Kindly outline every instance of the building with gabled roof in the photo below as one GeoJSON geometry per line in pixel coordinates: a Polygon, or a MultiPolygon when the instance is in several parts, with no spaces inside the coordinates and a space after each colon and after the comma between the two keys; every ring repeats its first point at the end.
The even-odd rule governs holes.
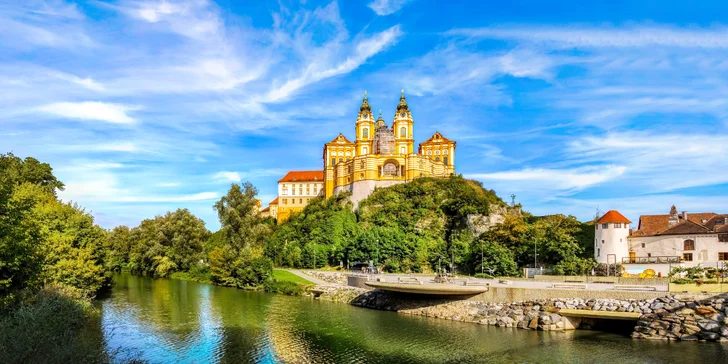
{"type": "Polygon", "coordinates": [[[291,214],[302,211],[312,198],[323,195],[324,189],[324,173],[320,170],[310,170],[308,171],[291,171],[278,181],[278,196],[270,205],[271,209],[270,216],[274,217],[279,224],[287,220],[291,214]]]}
{"type": "Polygon", "coordinates": [[[610,211],[597,221],[596,225],[595,256],[596,261],[608,259],[600,254],[606,252],[613,254],[617,262],[625,265],[630,273],[636,273],[648,267],[667,275],[671,266],[693,266],[698,265],[718,267],[728,266],[728,214],[719,214],[712,212],[689,213],[685,211],[679,214],[676,207],[672,206],[668,214],[656,215],[642,215],[639,220],[637,230],[631,231],[624,240],[623,232],[617,235],[608,234],[607,230],[611,228],[611,232],[617,231],[613,225],[629,221],[616,211],[610,211]],[[628,245],[623,244],[626,239],[628,245]],[[606,224],[607,228],[602,227],[606,224]]]}

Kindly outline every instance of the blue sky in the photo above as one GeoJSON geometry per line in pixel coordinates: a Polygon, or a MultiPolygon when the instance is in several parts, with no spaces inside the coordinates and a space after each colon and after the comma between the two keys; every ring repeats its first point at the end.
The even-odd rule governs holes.
{"type": "Polygon", "coordinates": [[[457,142],[456,169],[465,176],[479,180],[509,202],[511,194],[534,214],[567,213],[587,220],[599,210],[617,209],[636,222],[640,214],[667,213],[673,203],[681,210],[728,212],[728,27],[720,21],[728,9],[724,2],[614,1],[605,2],[481,1],[447,3],[423,0],[311,1],[242,1],[224,0],[80,2],[0,0],[0,151],[50,162],[67,188],[60,196],[86,207],[102,226],[129,225],[183,206],[204,219],[212,231],[220,227],[211,205],[235,182],[251,180],[266,203],[276,196],[276,181],[289,170],[322,168],[322,146],[341,132],[351,138],[363,91],[368,90],[370,104],[391,121],[402,87],[413,112],[416,141],[421,142],[437,130],[457,142]]]}

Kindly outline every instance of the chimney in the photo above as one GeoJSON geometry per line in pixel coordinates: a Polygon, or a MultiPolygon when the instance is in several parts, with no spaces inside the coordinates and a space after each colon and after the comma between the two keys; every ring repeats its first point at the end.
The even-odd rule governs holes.
{"type": "Polygon", "coordinates": [[[688,212],[686,211],[682,211],[682,218],[685,222],[686,221],[688,220],[688,212]]]}

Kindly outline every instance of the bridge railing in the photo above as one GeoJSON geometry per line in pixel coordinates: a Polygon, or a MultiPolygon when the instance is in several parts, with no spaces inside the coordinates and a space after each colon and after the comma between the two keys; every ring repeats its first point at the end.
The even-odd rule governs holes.
{"type": "Polygon", "coordinates": [[[682,257],[678,256],[652,256],[650,257],[625,257],[621,260],[623,264],[658,264],[679,263],[682,261],[682,257]]]}

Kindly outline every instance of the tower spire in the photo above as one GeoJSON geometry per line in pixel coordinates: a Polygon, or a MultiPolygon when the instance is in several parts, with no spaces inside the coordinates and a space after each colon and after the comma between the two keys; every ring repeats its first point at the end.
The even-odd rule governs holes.
{"type": "Polygon", "coordinates": [[[364,94],[364,95],[362,103],[360,107],[360,112],[367,111],[371,112],[371,109],[369,104],[368,101],[367,91],[365,89],[364,94]]]}
{"type": "Polygon", "coordinates": [[[408,110],[408,106],[404,93],[404,88],[403,90],[402,88],[401,93],[400,101],[397,107],[397,111],[399,111],[408,110]]]}

